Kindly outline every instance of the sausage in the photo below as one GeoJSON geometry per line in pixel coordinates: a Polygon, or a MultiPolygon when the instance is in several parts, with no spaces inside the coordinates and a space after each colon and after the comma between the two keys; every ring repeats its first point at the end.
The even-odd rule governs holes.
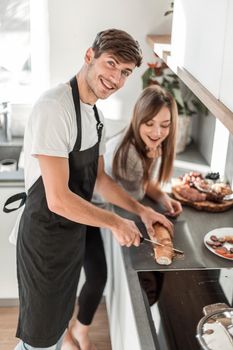
{"type": "Polygon", "coordinates": [[[211,246],[212,247],[221,247],[222,245],[222,243],[217,241],[206,241],[207,245],[211,246]]]}
{"type": "Polygon", "coordinates": [[[201,202],[206,200],[206,194],[202,193],[201,193],[197,190],[193,188],[187,187],[180,187],[178,191],[179,192],[181,196],[188,200],[192,202],[201,202]]]}

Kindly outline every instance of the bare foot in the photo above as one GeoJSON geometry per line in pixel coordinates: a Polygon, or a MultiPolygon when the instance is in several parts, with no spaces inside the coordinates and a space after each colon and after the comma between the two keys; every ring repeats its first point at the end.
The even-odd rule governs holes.
{"type": "Polygon", "coordinates": [[[76,340],[79,345],[81,349],[82,350],[97,350],[96,346],[92,343],[90,338],[89,335],[89,326],[84,325],[82,324],[77,320],[72,320],[72,322],[70,324],[69,329],[72,337],[74,341],[76,340]]]}
{"type": "Polygon", "coordinates": [[[80,350],[80,346],[79,348],[78,343],[74,343],[74,342],[70,333],[68,329],[67,330],[64,336],[62,344],[61,350],[80,350]]]}

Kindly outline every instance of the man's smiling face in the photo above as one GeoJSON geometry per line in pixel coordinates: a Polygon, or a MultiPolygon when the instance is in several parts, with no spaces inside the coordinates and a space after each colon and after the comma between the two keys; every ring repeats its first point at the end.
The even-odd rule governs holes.
{"type": "Polygon", "coordinates": [[[109,52],[102,53],[100,57],[96,58],[94,56],[94,52],[90,48],[86,58],[87,68],[86,81],[90,92],[94,94],[97,99],[105,99],[122,87],[124,86],[125,82],[136,66],[133,62],[129,63],[125,63],[121,62],[115,55],[109,52]]]}

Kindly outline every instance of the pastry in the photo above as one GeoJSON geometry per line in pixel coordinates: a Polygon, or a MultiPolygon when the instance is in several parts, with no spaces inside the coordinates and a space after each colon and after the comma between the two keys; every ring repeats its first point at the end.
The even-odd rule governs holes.
{"type": "Polygon", "coordinates": [[[168,230],[162,225],[158,223],[157,222],[154,226],[155,234],[154,236],[150,236],[151,240],[157,239],[156,240],[157,242],[163,244],[164,246],[165,247],[158,246],[154,246],[154,249],[155,259],[158,264],[165,265],[169,265],[172,263],[172,259],[174,255],[173,248],[173,244],[171,236],[168,230]]]}

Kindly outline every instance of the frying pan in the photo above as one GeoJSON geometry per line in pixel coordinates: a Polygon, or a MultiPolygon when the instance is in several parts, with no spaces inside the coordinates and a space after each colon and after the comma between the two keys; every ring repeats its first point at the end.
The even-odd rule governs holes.
{"type": "Polygon", "coordinates": [[[213,304],[203,307],[203,312],[205,315],[199,322],[197,326],[197,331],[196,336],[203,350],[217,350],[215,349],[233,350],[233,308],[228,307],[225,303],[219,303],[213,304]]]}

